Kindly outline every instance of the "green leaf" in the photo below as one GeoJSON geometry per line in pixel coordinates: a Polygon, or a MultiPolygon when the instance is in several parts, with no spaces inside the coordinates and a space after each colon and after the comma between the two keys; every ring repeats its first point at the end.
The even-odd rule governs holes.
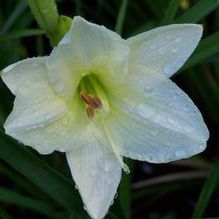
{"type": "Polygon", "coordinates": [[[152,0],[154,1],[150,0],[145,0],[145,2],[148,6],[153,12],[157,17],[162,18],[163,16],[163,12],[162,8],[157,1],[158,0],[152,0]]]}
{"type": "Polygon", "coordinates": [[[84,218],[87,218],[82,207],[83,205],[79,198],[78,194],[74,187],[73,183],[61,175],[52,168],[43,162],[29,151],[16,144],[13,140],[6,136],[0,131],[0,157],[19,172],[28,178],[32,182],[39,187],[45,192],[55,199],[58,203],[67,209],[77,214],[83,215],[84,218]]]}
{"type": "Polygon", "coordinates": [[[0,218],[3,219],[14,219],[4,210],[6,209],[4,209],[0,207],[0,218]]]}
{"type": "Polygon", "coordinates": [[[56,218],[56,213],[53,207],[48,204],[38,200],[28,197],[13,191],[2,187],[0,187],[0,201],[6,203],[17,205],[21,206],[48,216],[53,217],[51,218],[56,218]]]}
{"type": "Polygon", "coordinates": [[[219,162],[217,162],[212,170],[209,175],[203,187],[197,203],[196,204],[192,217],[193,218],[202,218],[205,211],[208,205],[212,195],[214,191],[218,186],[219,182],[219,162]]]}
{"type": "Polygon", "coordinates": [[[169,4],[166,11],[165,15],[161,23],[163,25],[172,23],[173,20],[177,12],[179,5],[180,0],[170,0],[169,4]]]}
{"type": "Polygon", "coordinates": [[[26,0],[21,0],[23,1],[19,1],[15,8],[13,12],[11,12],[10,16],[8,18],[4,23],[4,25],[1,31],[1,33],[4,33],[8,31],[14,24],[17,20],[18,18],[24,11],[27,7],[27,5],[26,0]]]}
{"type": "MultiPolygon", "coordinates": [[[[121,209],[125,219],[131,219],[131,187],[130,189],[132,178],[132,171],[130,171],[130,173],[129,174],[125,173],[123,173],[122,180],[119,187],[119,201],[121,209]]],[[[130,169],[131,170],[132,168],[133,161],[131,160],[127,160],[124,162],[126,162],[130,169]]]]}
{"type": "Polygon", "coordinates": [[[219,54],[219,31],[202,40],[201,41],[198,47],[195,51],[191,58],[188,60],[182,69],[183,70],[185,70],[198,64],[217,54],[218,52],[219,54]]]}
{"type": "Polygon", "coordinates": [[[182,15],[182,16],[175,20],[175,23],[194,23],[198,22],[219,6],[219,1],[217,0],[201,0],[190,9],[182,15]]]}
{"type": "Polygon", "coordinates": [[[122,1],[119,12],[117,18],[115,30],[117,33],[121,35],[122,33],[124,22],[127,9],[128,4],[128,0],[122,0],[122,1]]]}
{"type": "MultiPolygon", "coordinates": [[[[57,201],[61,205],[68,210],[78,217],[82,217],[83,219],[87,219],[89,218],[86,214],[83,208],[83,203],[82,203],[78,193],[75,188],[73,183],[69,180],[60,174],[55,170],[43,162],[32,153],[19,145],[16,144],[14,140],[7,136],[0,130],[0,158],[2,159],[15,169],[26,177],[32,182],[57,201]]],[[[109,219],[118,219],[118,217],[112,213],[110,211],[107,217],[109,219]]]]}
{"type": "Polygon", "coordinates": [[[23,30],[18,30],[14,31],[1,35],[0,36],[0,42],[2,41],[15,39],[24,37],[35,36],[45,34],[45,31],[44,31],[40,29],[27,29],[23,30]]]}

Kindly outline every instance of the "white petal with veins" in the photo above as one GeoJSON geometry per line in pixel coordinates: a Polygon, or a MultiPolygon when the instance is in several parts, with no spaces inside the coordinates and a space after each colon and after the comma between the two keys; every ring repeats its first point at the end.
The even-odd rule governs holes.
{"type": "MultiPolygon", "coordinates": [[[[170,81],[166,80],[166,82],[161,83],[159,87],[155,88],[150,92],[143,92],[138,94],[135,99],[133,97],[135,93],[126,95],[126,99],[132,98],[130,102],[118,100],[115,96],[113,112],[110,118],[106,123],[111,133],[115,139],[118,139],[121,155],[132,158],[133,159],[144,160],[155,163],[167,162],[188,157],[201,152],[205,149],[207,140],[209,136],[207,128],[199,111],[186,94],[170,81]]],[[[134,86],[126,90],[131,90],[135,90],[134,86]]]]}
{"type": "Polygon", "coordinates": [[[105,147],[105,145],[100,140],[92,138],[89,142],[78,150],[73,150],[66,154],[68,163],[70,167],[73,178],[78,188],[84,203],[86,209],[92,218],[97,219],[102,219],[106,214],[113,200],[116,193],[117,188],[121,178],[121,167],[117,159],[113,153],[105,147]]]}
{"type": "Polygon", "coordinates": [[[130,56],[129,60],[131,63],[140,64],[144,65],[157,71],[163,73],[168,77],[170,77],[184,64],[196,47],[201,38],[203,29],[201,25],[191,24],[175,24],[156,28],[154,29],[130,38],[127,40],[130,48],[130,56]]]}

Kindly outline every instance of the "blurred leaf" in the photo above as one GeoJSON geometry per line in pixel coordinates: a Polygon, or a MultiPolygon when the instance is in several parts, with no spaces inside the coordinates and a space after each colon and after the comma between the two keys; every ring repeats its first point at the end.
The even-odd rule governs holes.
{"type": "Polygon", "coordinates": [[[117,18],[115,30],[117,33],[121,35],[122,33],[124,22],[126,14],[126,12],[128,4],[128,0],[121,0],[121,4],[119,12],[117,18]]]}
{"type": "Polygon", "coordinates": [[[0,207],[0,218],[3,219],[13,219],[4,209],[0,207]]]}
{"type": "Polygon", "coordinates": [[[198,22],[219,6],[219,1],[217,0],[200,0],[191,8],[180,17],[173,22],[178,23],[194,23],[198,22]]]}
{"type": "Polygon", "coordinates": [[[32,210],[51,217],[54,218],[56,218],[56,213],[54,210],[54,208],[47,203],[28,197],[13,191],[2,187],[0,187],[0,200],[1,202],[13,204],[21,206],[32,210]]]}
{"type": "Polygon", "coordinates": [[[45,31],[44,31],[40,29],[26,29],[22,30],[18,30],[4,34],[5,35],[0,35],[0,42],[2,41],[14,39],[25,37],[40,35],[45,34],[45,31]]]}
{"type": "Polygon", "coordinates": [[[192,180],[189,181],[179,182],[175,182],[165,183],[161,185],[157,185],[151,186],[136,190],[135,189],[132,196],[132,200],[138,200],[142,198],[146,198],[144,197],[149,196],[159,193],[158,194],[162,192],[166,192],[168,193],[175,192],[179,190],[184,191],[182,190],[187,190],[187,192],[190,188],[197,187],[198,184],[200,184],[200,180],[198,181],[192,180]]]}
{"type": "Polygon", "coordinates": [[[197,203],[196,204],[192,217],[193,218],[202,218],[207,207],[210,201],[212,195],[214,191],[218,186],[219,182],[219,162],[217,162],[212,170],[203,187],[197,203]]]}
{"type": "MultiPolygon", "coordinates": [[[[0,157],[6,162],[13,167],[19,172],[25,176],[36,185],[52,197],[61,205],[76,215],[80,216],[84,219],[89,218],[86,214],[82,206],[83,206],[78,193],[75,189],[73,183],[64,177],[55,170],[47,165],[47,164],[43,162],[29,151],[16,144],[12,139],[5,135],[0,130],[0,157]]],[[[110,212],[107,218],[112,219],[118,219],[117,216],[110,212]]]]}
{"type": "Polygon", "coordinates": [[[154,13],[156,16],[160,18],[163,17],[163,12],[162,7],[158,4],[157,0],[152,0],[154,1],[148,0],[144,0],[144,1],[148,6],[154,13]]]}
{"type": "Polygon", "coordinates": [[[181,70],[185,70],[208,59],[209,58],[219,53],[219,31],[202,40],[201,41],[198,47],[195,51],[191,58],[189,59],[181,70]]]}
{"type": "Polygon", "coordinates": [[[172,22],[177,12],[179,5],[180,0],[170,0],[169,3],[169,4],[165,13],[165,15],[161,23],[163,25],[168,24],[172,22]]]}
{"type": "Polygon", "coordinates": [[[126,160],[126,162],[130,169],[130,173],[128,175],[127,173],[123,173],[122,179],[119,188],[119,201],[121,209],[125,219],[131,219],[131,187],[130,189],[132,178],[132,164],[133,164],[132,160],[126,160]]]}
{"type": "Polygon", "coordinates": [[[84,218],[88,218],[84,214],[83,205],[79,198],[78,194],[75,189],[73,184],[69,180],[65,178],[34,155],[20,146],[15,144],[15,142],[1,132],[0,133],[0,157],[6,162],[13,167],[19,172],[25,176],[31,181],[52,197],[60,204],[70,211],[74,212],[78,214],[84,215],[84,218]]]}
{"type": "Polygon", "coordinates": [[[27,7],[27,4],[26,0],[22,0],[20,1],[19,1],[15,8],[13,12],[11,12],[9,17],[8,18],[4,23],[4,25],[1,31],[1,33],[5,33],[6,32],[13,26],[15,22],[17,22],[18,17],[20,16],[27,7]]]}

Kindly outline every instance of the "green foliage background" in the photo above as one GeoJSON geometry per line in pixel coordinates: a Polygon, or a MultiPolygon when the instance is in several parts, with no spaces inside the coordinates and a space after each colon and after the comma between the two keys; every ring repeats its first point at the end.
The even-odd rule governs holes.
{"type": "MultiPolygon", "coordinates": [[[[201,23],[204,27],[204,36],[194,54],[173,79],[193,100],[202,112],[211,134],[208,144],[208,149],[200,155],[185,160],[163,165],[155,165],[128,161],[133,168],[132,173],[128,175],[124,174],[118,193],[118,197],[106,218],[117,219],[145,218],[154,219],[197,218],[219,218],[219,190],[219,111],[219,0],[98,0],[57,0],[59,13],[70,17],[80,15],[91,21],[105,26],[116,31],[126,38],[158,26],[174,23],[201,23]]],[[[63,154],[57,153],[47,156],[42,156],[12,139],[4,134],[3,125],[6,118],[12,108],[14,97],[0,80],[0,219],[24,218],[83,219],[89,218],[83,208],[81,200],[72,180],[63,154]]],[[[0,69],[23,58],[49,54],[52,48],[49,43],[54,43],[57,39],[49,41],[45,34],[44,26],[36,23],[26,0],[0,0],[0,69]]]]}

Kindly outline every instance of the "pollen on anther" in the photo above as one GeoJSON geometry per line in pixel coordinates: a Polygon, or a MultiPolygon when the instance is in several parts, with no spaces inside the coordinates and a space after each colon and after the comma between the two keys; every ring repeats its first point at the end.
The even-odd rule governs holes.
{"type": "Polygon", "coordinates": [[[80,95],[81,98],[85,104],[85,110],[88,117],[88,118],[92,118],[95,114],[95,110],[100,108],[102,107],[102,103],[100,99],[96,96],[91,94],[86,94],[88,93],[81,92],[80,95]]]}

